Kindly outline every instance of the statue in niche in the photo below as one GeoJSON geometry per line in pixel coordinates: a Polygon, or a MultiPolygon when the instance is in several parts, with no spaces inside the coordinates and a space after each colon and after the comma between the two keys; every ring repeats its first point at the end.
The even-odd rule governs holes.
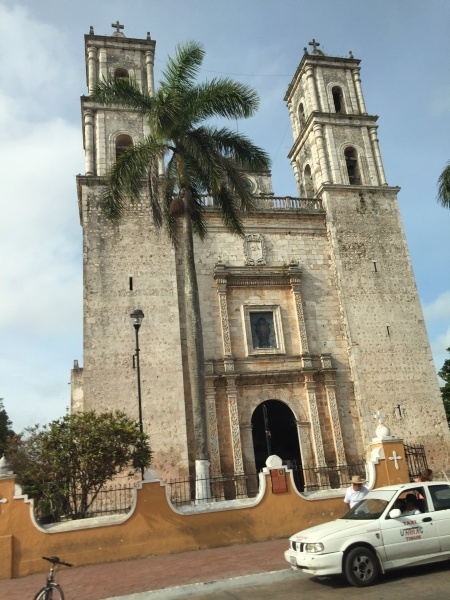
{"type": "Polygon", "coordinates": [[[270,347],[270,334],[271,330],[269,322],[263,317],[259,317],[255,324],[255,332],[257,336],[258,340],[258,347],[262,348],[266,347],[270,347]]]}

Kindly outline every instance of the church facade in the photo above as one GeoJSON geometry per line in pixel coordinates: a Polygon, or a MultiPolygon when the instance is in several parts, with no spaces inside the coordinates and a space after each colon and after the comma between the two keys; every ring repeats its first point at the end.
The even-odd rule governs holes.
{"type": "MultiPolygon", "coordinates": [[[[397,202],[399,188],[390,186],[385,178],[377,134],[377,118],[367,112],[361,85],[359,59],[325,56],[313,40],[311,52],[306,50],[285,95],[295,141],[289,155],[298,187],[298,197],[279,197],[273,193],[270,174],[245,176],[256,200],[257,212],[245,217],[245,238],[237,238],[226,231],[211,200],[204,198],[209,235],[205,242],[194,241],[204,341],[208,442],[212,475],[251,473],[263,466],[268,454],[277,454],[288,464],[304,468],[351,464],[363,460],[375,432],[377,411],[383,413],[383,422],[407,443],[425,444],[429,463],[436,471],[448,465],[449,433],[397,202]]],[[[123,108],[100,106],[87,95],[81,98],[86,173],[76,178],[83,236],[84,284],[84,353],[82,369],[76,360],[72,374],[72,411],[121,409],[138,419],[137,377],[134,367],[135,339],[130,313],[139,308],[145,314],[139,334],[142,422],[154,453],[152,466],[163,479],[186,476],[193,468],[193,432],[184,320],[182,255],[153,224],[147,198],[129,208],[120,223],[105,220],[97,204],[109,168],[121,151],[145,138],[149,126],[141,117],[123,108]]],[[[87,90],[103,77],[132,77],[153,95],[155,41],[126,38],[118,23],[112,36],[85,35],[87,90]]]]}

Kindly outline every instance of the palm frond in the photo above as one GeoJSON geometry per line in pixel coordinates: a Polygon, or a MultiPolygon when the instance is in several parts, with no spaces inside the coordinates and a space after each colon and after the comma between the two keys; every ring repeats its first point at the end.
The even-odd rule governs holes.
{"type": "Polygon", "coordinates": [[[256,91],[249,86],[226,78],[221,78],[212,80],[198,85],[189,90],[186,103],[190,108],[193,123],[197,123],[209,118],[218,116],[232,119],[247,118],[253,115],[259,107],[259,97],[256,91]]]}
{"type": "Polygon", "coordinates": [[[128,109],[145,114],[151,113],[154,103],[154,99],[146,93],[142,92],[137,84],[133,79],[123,78],[115,79],[109,78],[97,83],[94,88],[91,95],[92,99],[102,103],[103,104],[109,106],[117,104],[128,109]]]}
{"type": "Polygon", "coordinates": [[[267,172],[270,168],[270,157],[266,152],[251,142],[251,140],[242,134],[230,130],[226,128],[204,127],[208,135],[213,139],[215,144],[222,155],[233,159],[236,164],[240,169],[255,172],[267,172]]]}
{"type": "Polygon", "coordinates": [[[437,200],[442,206],[446,208],[450,208],[450,161],[441,174],[438,180],[438,189],[437,200]]]}
{"type": "Polygon", "coordinates": [[[223,186],[214,197],[221,211],[222,219],[228,231],[237,235],[242,236],[244,235],[244,227],[240,217],[235,194],[231,191],[229,187],[223,186]]]}
{"type": "Polygon", "coordinates": [[[194,41],[189,41],[177,46],[174,59],[169,56],[165,70],[163,72],[163,78],[160,89],[164,91],[168,89],[179,91],[186,87],[190,87],[198,74],[199,70],[204,58],[205,52],[201,44],[194,41]]]}
{"type": "Polygon", "coordinates": [[[110,171],[107,185],[104,189],[101,196],[100,205],[107,218],[114,220],[120,219],[128,202],[132,203],[140,200],[142,190],[146,184],[145,177],[149,169],[154,169],[154,161],[163,155],[165,148],[158,144],[150,136],[143,142],[131,147],[121,155],[110,171]]]}

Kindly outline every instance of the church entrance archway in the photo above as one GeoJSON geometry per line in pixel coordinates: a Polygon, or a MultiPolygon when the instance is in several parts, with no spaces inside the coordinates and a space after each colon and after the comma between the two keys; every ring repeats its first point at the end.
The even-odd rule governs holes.
{"type": "Polygon", "coordinates": [[[264,467],[268,456],[275,454],[279,456],[288,467],[293,468],[297,487],[301,492],[302,484],[301,480],[302,471],[301,458],[297,427],[294,414],[286,404],[277,400],[267,400],[258,406],[252,415],[251,424],[256,467],[258,471],[264,467]]]}

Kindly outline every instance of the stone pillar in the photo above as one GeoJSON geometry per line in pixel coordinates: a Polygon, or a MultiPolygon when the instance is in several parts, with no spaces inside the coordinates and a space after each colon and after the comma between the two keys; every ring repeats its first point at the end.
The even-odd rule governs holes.
{"type": "Polygon", "coordinates": [[[99,80],[102,81],[107,79],[108,77],[107,64],[107,55],[106,48],[101,48],[99,51],[99,80]]]}
{"type": "MultiPolygon", "coordinates": [[[[215,376],[212,374],[207,374],[205,378],[206,411],[207,413],[207,423],[209,446],[211,465],[211,476],[221,476],[221,467],[219,441],[216,407],[216,396],[214,382],[215,376]]],[[[206,372],[210,371],[210,365],[206,364],[206,372]]]]}
{"type": "Polygon", "coordinates": [[[324,371],[325,381],[325,387],[327,398],[328,407],[332,425],[332,434],[336,457],[337,465],[346,465],[346,458],[337,402],[336,395],[335,372],[331,368],[331,355],[323,354],[321,356],[322,367],[324,371]]]}
{"type": "Polygon", "coordinates": [[[153,50],[149,50],[145,52],[145,61],[146,67],[147,83],[148,91],[149,95],[153,97],[155,92],[154,83],[154,54],[153,50]]]}
{"type": "Polygon", "coordinates": [[[367,112],[363,96],[360,76],[360,72],[358,68],[352,70],[353,79],[355,86],[358,104],[359,109],[362,114],[366,115],[367,112]]]}
{"type": "Polygon", "coordinates": [[[326,464],[322,437],[316,395],[316,384],[313,378],[313,374],[306,373],[305,376],[305,386],[307,395],[309,412],[312,429],[312,441],[316,466],[320,468],[326,467],[326,464]]]}
{"type": "Polygon", "coordinates": [[[227,291],[227,277],[225,265],[220,263],[214,266],[214,277],[216,281],[217,291],[219,299],[219,303],[221,323],[221,330],[222,336],[224,357],[232,357],[228,315],[227,306],[226,289],[227,291]]]}
{"type": "Polygon", "coordinates": [[[305,70],[307,78],[307,83],[310,96],[311,100],[312,110],[315,111],[320,111],[319,103],[316,86],[314,76],[314,69],[312,65],[308,65],[305,70]]]}
{"type": "MultiPolygon", "coordinates": [[[[236,376],[226,376],[226,391],[227,395],[230,420],[230,426],[232,447],[234,471],[234,475],[244,475],[244,470],[241,438],[240,431],[239,416],[237,400],[236,376]]],[[[237,495],[241,497],[246,495],[247,489],[244,480],[238,480],[236,483],[236,489],[237,495]]]]}
{"type": "Polygon", "coordinates": [[[92,109],[88,109],[84,111],[84,135],[85,157],[85,175],[90,176],[95,175],[94,168],[94,155],[95,157],[94,148],[94,113],[92,109]]]}
{"type": "Polygon", "coordinates": [[[309,349],[303,310],[300,285],[301,281],[300,270],[297,263],[291,263],[289,267],[289,273],[290,283],[294,299],[296,311],[300,345],[300,353],[303,355],[309,355],[309,349]]]}
{"type": "Polygon", "coordinates": [[[330,175],[328,165],[325,149],[324,139],[323,132],[323,128],[321,124],[317,123],[313,127],[318,153],[322,176],[322,183],[327,184],[331,183],[330,175]]]}
{"type": "Polygon", "coordinates": [[[303,472],[303,477],[304,491],[308,491],[312,487],[311,484],[315,484],[314,461],[311,436],[311,423],[296,421],[296,424],[298,433],[300,450],[302,464],[301,465],[303,472]]]}
{"type": "Polygon", "coordinates": [[[379,145],[379,141],[377,137],[377,127],[370,127],[369,131],[372,147],[372,149],[374,156],[380,182],[381,185],[387,185],[387,183],[383,166],[381,156],[379,145]]]}
{"type": "Polygon", "coordinates": [[[97,48],[94,46],[89,46],[88,49],[88,95],[92,94],[94,87],[97,81],[97,71],[96,67],[97,59],[97,48]]]}

